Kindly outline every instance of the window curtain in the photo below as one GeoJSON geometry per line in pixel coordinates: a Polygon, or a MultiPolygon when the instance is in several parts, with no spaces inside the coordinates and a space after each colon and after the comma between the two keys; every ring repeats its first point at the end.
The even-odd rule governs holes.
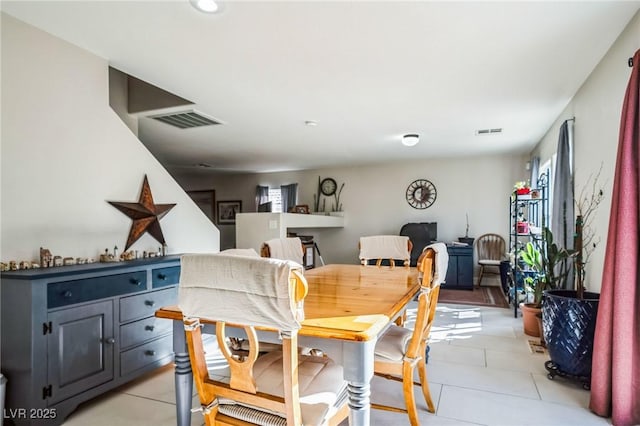
{"type": "Polygon", "coordinates": [[[257,211],[259,205],[265,203],[269,201],[269,187],[267,186],[262,186],[258,185],[256,188],[256,192],[255,201],[256,204],[255,209],[257,211]]]}
{"type": "Polygon", "coordinates": [[[593,349],[590,409],[601,416],[611,416],[615,426],[640,425],[640,271],[638,262],[640,253],[640,201],[638,196],[640,189],[640,174],[638,167],[640,160],[640,71],[640,49],[633,56],[633,66],[623,105],[607,241],[593,349]]]}
{"type": "Polygon", "coordinates": [[[540,158],[536,156],[537,157],[533,157],[530,161],[530,169],[531,173],[530,178],[530,188],[535,189],[539,188],[538,187],[538,182],[540,171],[539,173],[540,165],[540,158]]]}
{"type": "MultiPolygon", "coordinates": [[[[560,129],[557,152],[556,164],[554,176],[551,222],[551,231],[555,242],[559,249],[573,249],[573,244],[575,215],[574,210],[574,191],[573,176],[571,166],[571,147],[572,141],[568,122],[566,119],[560,129]]],[[[565,259],[557,272],[564,271],[568,271],[568,275],[565,284],[565,289],[573,289],[573,259],[565,259]]]]}
{"type": "Polygon", "coordinates": [[[297,182],[292,184],[286,185],[281,186],[281,196],[282,212],[288,212],[289,208],[293,207],[297,205],[298,187],[297,182]]]}

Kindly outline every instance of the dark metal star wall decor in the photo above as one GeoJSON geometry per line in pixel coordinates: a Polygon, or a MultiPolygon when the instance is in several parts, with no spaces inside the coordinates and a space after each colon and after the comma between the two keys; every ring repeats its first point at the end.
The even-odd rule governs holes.
{"type": "Polygon", "coordinates": [[[126,244],[125,251],[134,243],[146,232],[155,238],[160,244],[165,244],[165,240],[160,225],[159,220],[177,204],[154,204],[152,195],[146,174],[145,176],[139,199],[137,203],[125,202],[116,202],[108,201],[108,203],[115,207],[133,220],[126,244]]]}

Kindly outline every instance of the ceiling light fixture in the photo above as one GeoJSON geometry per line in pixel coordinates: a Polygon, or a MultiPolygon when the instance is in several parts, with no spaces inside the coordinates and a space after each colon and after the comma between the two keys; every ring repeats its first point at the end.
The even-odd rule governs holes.
{"type": "Polygon", "coordinates": [[[402,137],[402,144],[406,146],[412,146],[416,145],[419,141],[419,135],[417,134],[407,134],[402,137]]]}
{"type": "Polygon", "coordinates": [[[310,126],[316,126],[318,125],[317,121],[311,120],[307,120],[306,122],[305,120],[305,125],[310,126]]]}
{"type": "Polygon", "coordinates": [[[207,13],[215,13],[219,11],[219,6],[216,1],[212,0],[189,0],[193,7],[202,12],[207,13]]]}

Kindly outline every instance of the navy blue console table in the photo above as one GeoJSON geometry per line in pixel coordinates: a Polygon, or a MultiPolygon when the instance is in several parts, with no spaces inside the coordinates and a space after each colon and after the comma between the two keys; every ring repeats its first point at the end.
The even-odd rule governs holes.
{"type": "Polygon", "coordinates": [[[5,272],[1,273],[1,373],[7,377],[5,419],[17,425],[59,425],[81,403],[172,361],[173,357],[171,323],[155,318],[154,313],[159,307],[176,304],[180,267],[180,256],[175,255],[120,262],[90,264],[5,272]]]}
{"type": "Polygon", "coordinates": [[[447,245],[447,249],[449,256],[448,268],[445,281],[442,285],[443,288],[452,289],[460,289],[473,290],[473,246],[469,246],[447,245]]]}

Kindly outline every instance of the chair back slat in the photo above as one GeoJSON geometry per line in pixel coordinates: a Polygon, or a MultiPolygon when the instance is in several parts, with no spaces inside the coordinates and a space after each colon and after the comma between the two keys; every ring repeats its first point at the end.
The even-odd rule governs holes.
{"type": "Polygon", "coordinates": [[[504,238],[497,234],[485,234],[476,239],[476,248],[478,260],[503,260],[505,253],[505,248],[506,244],[504,238]]]}

